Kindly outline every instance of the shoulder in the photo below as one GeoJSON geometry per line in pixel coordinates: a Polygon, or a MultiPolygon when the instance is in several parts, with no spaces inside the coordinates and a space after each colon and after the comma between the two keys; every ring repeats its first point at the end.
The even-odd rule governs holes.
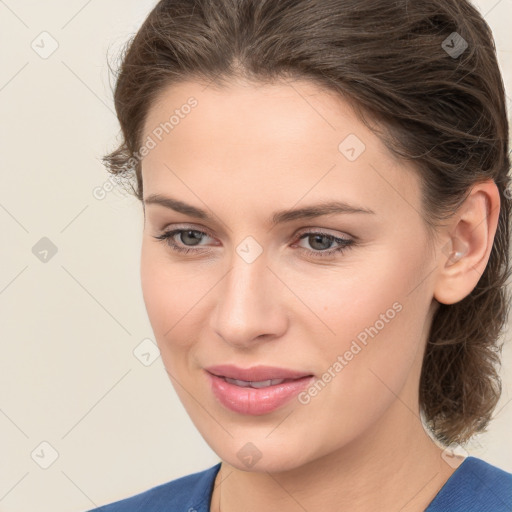
{"type": "Polygon", "coordinates": [[[507,472],[477,457],[469,456],[459,466],[438,493],[425,512],[457,511],[470,512],[510,512],[512,508],[512,473],[507,472]]]}
{"type": "Polygon", "coordinates": [[[208,512],[215,478],[220,468],[221,462],[208,469],[181,477],[166,483],[157,486],[136,495],[93,509],[88,512],[160,512],[164,510],[179,510],[185,512],[208,512]]]}

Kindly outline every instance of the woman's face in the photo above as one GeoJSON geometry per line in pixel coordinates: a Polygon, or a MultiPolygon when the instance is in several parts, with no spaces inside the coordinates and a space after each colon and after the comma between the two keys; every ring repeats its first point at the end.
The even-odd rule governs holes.
{"type": "MultiPolygon", "coordinates": [[[[144,300],[166,370],[189,416],[212,449],[226,462],[243,470],[276,471],[292,469],[329,454],[377,439],[382,432],[395,433],[417,421],[417,392],[424,346],[432,307],[434,259],[427,246],[426,229],[421,214],[419,180],[407,164],[399,164],[340,98],[307,82],[254,85],[237,83],[221,89],[189,81],[167,89],[148,113],[143,137],[147,150],[142,164],[144,200],[157,197],[181,203],[180,212],[156,200],[145,202],[145,222],[142,246],[141,275],[144,300]],[[307,377],[287,384],[261,383],[260,389],[227,382],[205,370],[218,365],[233,365],[244,370],[261,365],[291,370],[307,377]],[[319,216],[309,209],[336,202],[345,203],[357,211],[328,208],[319,216]],[[184,230],[165,239],[155,238],[176,229],[184,230]]],[[[258,380],[279,378],[279,370],[272,370],[258,380]]]]}

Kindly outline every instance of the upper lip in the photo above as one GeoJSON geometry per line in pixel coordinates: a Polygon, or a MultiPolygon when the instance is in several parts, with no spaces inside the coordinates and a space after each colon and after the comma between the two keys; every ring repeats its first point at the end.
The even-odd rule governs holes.
{"type": "Polygon", "coordinates": [[[313,375],[309,373],[283,368],[266,366],[260,365],[245,369],[232,365],[215,365],[204,369],[213,375],[234,379],[252,382],[262,381],[276,379],[295,379],[313,375]]]}

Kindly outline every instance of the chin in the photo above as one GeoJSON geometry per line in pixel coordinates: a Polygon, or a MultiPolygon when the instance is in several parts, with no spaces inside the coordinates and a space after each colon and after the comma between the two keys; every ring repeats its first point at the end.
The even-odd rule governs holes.
{"type": "Polygon", "coordinates": [[[289,439],[289,444],[284,444],[281,439],[275,441],[265,440],[266,432],[259,440],[254,437],[245,436],[230,438],[229,442],[225,440],[220,447],[215,443],[209,444],[222,461],[241,471],[256,473],[276,473],[290,471],[298,468],[316,458],[313,453],[306,452],[302,443],[289,439]]]}
{"type": "Polygon", "coordinates": [[[239,470],[242,471],[254,473],[278,473],[292,471],[303,466],[306,461],[298,460],[292,456],[284,458],[283,454],[278,452],[269,456],[268,454],[260,459],[252,466],[240,461],[236,454],[232,455],[228,458],[222,458],[222,460],[239,470]]]}

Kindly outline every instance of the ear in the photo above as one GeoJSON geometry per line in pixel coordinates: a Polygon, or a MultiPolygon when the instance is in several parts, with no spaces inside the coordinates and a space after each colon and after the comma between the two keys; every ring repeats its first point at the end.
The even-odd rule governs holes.
{"type": "Polygon", "coordinates": [[[457,211],[453,220],[447,225],[447,235],[442,239],[443,243],[439,260],[440,265],[435,284],[434,297],[439,303],[450,304],[459,302],[472,292],[480,279],[488,262],[493,244],[498,222],[500,209],[500,200],[499,191],[493,179],[473,185],[469,195],[457,211]]]}

